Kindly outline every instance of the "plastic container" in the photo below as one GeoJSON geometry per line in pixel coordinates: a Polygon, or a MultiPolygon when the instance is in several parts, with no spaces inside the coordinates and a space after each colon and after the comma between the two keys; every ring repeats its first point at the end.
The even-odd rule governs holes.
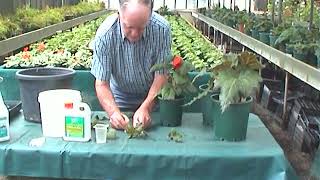
{"type": "Polygon", "coordinates": [[[62,137],[64,133],[64,104],[65,102],[69,102],[80,103],[82,100],[81,96],[80,91],[68,89],[60,89],[56,90],[51,90],[40,92],[39,95],[38,100],[40,104],[42,130],[43,134],[43,136],[50,137],[62,137]]]}
{"type": "Polygon", "coordinates": [[[10,139],[9,130],[9,114],[8,109],[7,109],[5,104],[4,103],[1,92],[0,93],[0,141],[5,141],[10,139]]]}
{"type": "Polygon", "coordinates": [[[20,89],[20,95],[22,103],[22,107],[25,120],[35,122],[41,122],[40,112],[40,108],[37,99],[40,92],[48,90],[61,89],[68,89],[72,87],[72,83],[73,77],[75,73],[75,70],[65,68],[47,67],[40,67],[38,68],[33,68],[20,70],[16,72],[16,77],[19,81],[20,89]]]}
{"type": "Polygon", "coordinates": [[[107,133],[107,131],[108,125],[104,124],[97,124],[93,127],[95,128],[96,142],[96,143],[100,144],[101,143],[106,143],[107,133]]]}
{"type": "Polygon", "coordinates": [[[64,130],[63,139],[67,141],[79,141],[83,142],[88,141],[91,139],[91,110],[88,104],[80,102],[78,103],[74,103],[70,102],[72,103],[65,103],[64,126],[65,126],[64,130]]]}

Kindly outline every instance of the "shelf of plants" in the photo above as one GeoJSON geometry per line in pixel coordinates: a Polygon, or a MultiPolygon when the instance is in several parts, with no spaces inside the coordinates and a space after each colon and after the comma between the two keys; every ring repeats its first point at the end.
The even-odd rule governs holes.
{"type": "Polygon", "coordinates": [[[225,25],[213,19],[201,14],[196,12],[192,12],[193,17],[202,21],[215,29],[232,38],[255,52],[273,63],[293,75],[317,89],[320,90],[320,70],[304,62],[270,46],[235,29],[227,25],[225,25]]]}

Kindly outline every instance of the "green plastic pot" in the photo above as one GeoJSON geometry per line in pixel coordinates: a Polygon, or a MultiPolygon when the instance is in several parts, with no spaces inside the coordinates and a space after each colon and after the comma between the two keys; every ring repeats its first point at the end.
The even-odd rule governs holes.
{"type": "Polygon", "coordinates": [[[264,43],[268,45],[270,44],[270,38],[269,37],[270,33],[268,32],[260,32],[259,35],[259,40],[264,43]]]}
{"type": "Polygon", "coordinates": [[[172,100],[166,100],[159,98],[160,110],[160,121],[162,126],[171,127],[173,127],[180,126],[182,121],[182,106],[184,103],[184,98],[182,97],[177,98],[172,100]]]}
{"type": "MultiPolygon", "coordinates": [[[[183,111],[186,112],[198,112],[196,113],[202,112],[201,107],[201,103],[199,99],[192,104],[188,106],[183,107],[183,111]]],[[[208,82],[211,77],[210,78],[210,73],[206,73],[201,76],[197,78],[193,84],[195,87],[199,87],[200,85],[208,83],[208,82]]],[[[194,97],[198,96],[198,92],[197,92],[193,94],[184,94],[185,100],[184,104],[185,104],[191,101],[194,97]]],[[[192,72],[188,72],[188,76],[190,79],[191,80],[192,80],[201,72],[193,71],[192,72]]]]}
{"type": "Polygon", "coordinates": [[[219,99],[219,95],[212,95],[211,98],[213,103],[212,104],[213,111],[214,115],[214,128],[213,126],[214,138],[215,140],[228,141],[242,141],[246,139],[247,130],[248,124],[248,120],[250,111],[250,107],[252,103],[252,97],[248,97],[246,102],[234,104],[232,104],[222,113],[219,99]]]}
{"type": "Polygon", "coordinates": [[[308,53],[307,57],[308,61],[309,64],[314,67],[318,67],[318,61],[316,55],[315,55],[312,53],[308,53]]]}
{"type": "Polygon", "coordinates": [[[285,47],[285,52],[289,54],[292,54],[293,55],[294,48],[291,46],[289,45],[291,44],[286,44],[285,47]]]}
{"type": "Polygon", "coordinates": [[[259,38],[259,31],[257,30],[252,29],[251,34],[252,37],[258,40],[259,40],[260,36],[259,38]]]}
{"type": "Polygon", "coordinates": [[[293,51],[293,57],[304,62],[307,62],[307,59],[308,53],[301,53],[294,50],[293,51]]]}
{"type": "MultiPolygon", "coordinates": [[[[201,99],[201,108],[203,116],[203,125],[206,126],[213,126],[214,122],[212,107],[212,102],[211,97],[213,94],[217,94],[220,92],[216,91],[210,90],[206,96],[201,99]]],[[[206,88],[207,90],[208,85],[209,84],[204,84],[200,86],[199,87],[200,92],[203,92],[206,88]]]]}
{"type": "Polygon", "coordinates": [[[277,36],[270,34],[269,36],[270,42],[270,46],[275,47],[275,43],[279,36],[277,36]]]}

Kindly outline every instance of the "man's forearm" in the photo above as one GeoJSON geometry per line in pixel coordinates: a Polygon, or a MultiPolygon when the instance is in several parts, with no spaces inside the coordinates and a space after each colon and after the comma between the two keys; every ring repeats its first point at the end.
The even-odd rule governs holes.
{"type": "Polygon", "coordinates": [[[116,104],[108,83],[104,81],[102,81],[96,80],[95,85],[97,96],[100,103],[103,108],[108,114],[110,116],[116,111],[120,111],[116,104]]]}
{"type": "Polygon", "coordinates": [[[144,106],[148,107],[151,112],[151,110],[154,104],[155,100],[155,98],[160,90],[161,90],[162,86],[166,83],[167,79],[167,76],[165,75],[160,74],[156,74],[154,78],[154,80],[152,84],[148,93],[148,95],[144,102],[143,101],[142,106],[144,106]]]}

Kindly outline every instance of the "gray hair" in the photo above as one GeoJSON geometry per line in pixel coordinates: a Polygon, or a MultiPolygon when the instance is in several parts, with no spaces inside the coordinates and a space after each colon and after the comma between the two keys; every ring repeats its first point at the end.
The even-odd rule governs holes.
{"type": "MultiPolygon", "coordinates": [[[[144,4],[145,5],[151,7],[151,11],[153,7],[153,0],[138,0],[138,3],[144,4]]],[[[122,9],[124,5],[129,2],[133,0],[119,0],[120,9],[121,7],[122,9]]]]}

